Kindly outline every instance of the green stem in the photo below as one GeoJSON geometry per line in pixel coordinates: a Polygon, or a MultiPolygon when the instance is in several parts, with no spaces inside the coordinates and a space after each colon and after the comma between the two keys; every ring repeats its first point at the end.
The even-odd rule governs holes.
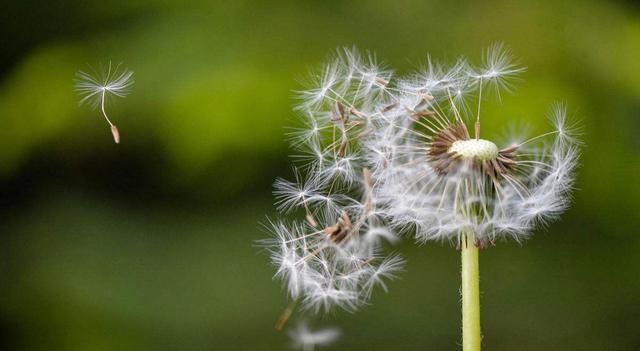
{"type": "Polygon", "coordinates": [[[479,275],[479,269],[478,248],[475,244],[473,235],[466,234],[462,236],[461,249],[461,268],[462,287],[461,291],[462,295],[462,319],[463,341],[463,351],[481,351],[480,312],[479,275]]]}

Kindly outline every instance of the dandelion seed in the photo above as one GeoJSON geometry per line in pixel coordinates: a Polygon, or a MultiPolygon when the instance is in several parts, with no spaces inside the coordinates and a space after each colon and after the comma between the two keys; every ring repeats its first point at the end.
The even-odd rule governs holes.
{"type": "Polygon", "coordinates": [[[480,85],[487,83],[493,85],[496,91],[502,90],[509,91],[513,88],[513,84],[518,75],[525,71],[526,68],[517,64],[513,58],[510,50],[505,47],[502,43],[496,43],[489,47],[485,52],[482,65],[479,67],[469,69],[469,76],[478,80],[480,85]]]}
{"type": "Polygon", "coordinates": [[[116,144],[120,143],[120,135],[118,129],[108,116],[105,107],[108,97],[113,96],[123,98],[127,96],[134,82],[133,77],[133,72],[124,68],[119,64],[114,67],[110,61],[107,65],[101,67],[99,71],[92,69],[91,73],[80,71],[76,74],[75,83],[75,90],[81,98],[80,104],[88,104],[95,108],[100,107],[102,114],[110,127],[112,135],[116,144]]]}
{"type": "Polygon", "coordinates": [[[332,327],[328,327],[315,330],[311,330],[305,322],[300,322],[296,327],[289,332],[289,336],[292,342],[293,347],[301,349],[303,351],[314,351],[316,346],[327,346],[335,342],[340,337],[341,333],[339,329],[332,327]]]}

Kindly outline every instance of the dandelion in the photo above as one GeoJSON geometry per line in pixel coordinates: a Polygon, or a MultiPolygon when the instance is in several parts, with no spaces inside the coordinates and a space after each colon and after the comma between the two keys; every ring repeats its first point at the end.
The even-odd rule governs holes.
{"type": "Polygon", "coordinates": [[[289,331],[289,336],[292,342],[293,347],[300,349],[303,351],[314,351],[316,346],[327,346],[335,342],[341,336],[341,332],[338,328],[331,327],[315,330],[311,330],[305,322],[299,322],[295,329],[289,331]]]}
{"type": "Polygon", "coordinates": [[[106,112],[105,107],[108,95],[123,98],[127,96],[134,82],[133,77],[134,72],[122,67],[120,63],[114,67],[110,61],[106,66],[101,67],[99,71],[92,69],[91,73],[80,71],[76,74],[75,85],[76,91],[81,98],[80,104],[88,104],[95,108],[99,106],[105,119],[110,126],[113,137],[116,144],[120,143],[120,137],[118,129],[111,121],[106,112]]]}
{"type": "MultiPolygon", "coordinates": [[[[424,81],[439,81],[427,90],[403,89],[398,91],[398,101],[409,101],[399,108],[410,112],[388,112],[388,116],[381,114],[378,132],[371,135],[376,149],[380,149],[383,143],[386,150],[393,150],[385,155],[385,162],[377,162],[372,169],[374,173],[380,175],[377,196],[395,226],[405,229],[413,228],[417,239],[421,241],[448,240],[460,243],[467,232],[471,232],[473,244],[484,246],[501,237],[507,237],[520,241],[528,236],[536,225],[557,217],[569,205],[568,196],[573,184],[573,174],[579,153],[576,127],[567,125],[565,108],[561,105],[555,107],[551,117],[556,128],[541,135],[498,147],[492,140],[481,139],[481,95],[485,79],[492,79],[498,87],[522,70],[505,61],[507,53],[490,51],[487,56],[491,58],[485,67],[472,70],[463,70],[457,65],[450,70],[438,69],[443,79],[428,77],[424,81]],[[477,93],[478,103],[475,113],[463,113],[451,94],[451,88],[463,81],[466,89],[477,93]],[[429,97],[423,101],[414,101],[420,93],[429,97]],[[471,130],[467,126],[469,120],[475,121],[471,130]],[[407,118],[417,114],[418,118],[407,118]]],[[[495,46],[490,50],[503,50],[502,46],[495,46]]],[[[404,87],[412,82],[403,82],[404,87]]]]}
{"type": "Polygon", "coordinates": [[[318,80],[319,87],[299,93],[303,100],[299,107],[305,128],[289,134],[293,147],[301,153],[294,158],[304,164],[294,169],[295,181],[278,179],[275,184],[276,208],[286,216],[301,215],[301,219],[271,220],[265,226],[273,236],[260,242],[267,250],[276,269],[275,276],[282,280],[292,301],[278,321],[276,327],[281,330],[297,305],[303,310],[315,313],[332,311],[335,307],[353,311],[366,304],[376,287],[386,290],[388,281],[394,279],[401,270],[404,262],[400,256],[384,253],[384,244],[395,242],[397,237],[390,225],[382,218],[382,213],[377,205],[375,181],[366,165],[365,153],[360,144],[371,130],[370,114],[376,107],[376,101],[383,98],[391,73],[378,67],[373,57],[364,58],[345,49],[335,61],[329,64],[318,80]]]}
{"type": "Polygon", "coordinates": [[[478,252],[502,239],[525,240],[538,225],[546,225],[569,207],[579,153],[579,127],[568,122],[564,105],[556,105],[550,115],[553,128],[543,134],[527,138],[519,131],[508,136],[509,144],[482,138],[482,102],[493,93],[500,99],[500,91],[511,91],[524,68],[517,64],[503,45],[493,45],[486,51],[481,66],[474,66],[462,58],[448,68],[429,59],[422,70],[406,78],[394,79],[391,71],[381,69],[374,59],[346,51],[330,64],[318,80],[320,87],[300,93],[306,124],[314,129],[292,134],[294,147],[308,154],[298,158],[309,162],[303,166],[307,176],[296,175],[296,182],[277,181],[275,192],[279,209],[291,215],[299,207],[306,221],[272,224],[271,229],[276,237],[264,241],[278,269],[276,275],[285,280],[290,296],[315,312],[337,305],[352,311],[368,299],[374,286],[387,290],[386,281],[395,278],[404,260],[396,256],[382,255],[381,242],[395,241],[396,233],[412,233],[419,242],[449,241],[461,250],[462,273],[463,349],[469,351],[480,350],[479,279],[478,252]]]}

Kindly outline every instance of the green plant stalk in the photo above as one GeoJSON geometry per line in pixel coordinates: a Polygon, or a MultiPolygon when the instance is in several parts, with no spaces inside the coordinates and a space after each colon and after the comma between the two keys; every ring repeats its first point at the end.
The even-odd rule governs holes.
{"type": "Polygon", "coordinates": [[[478,255],[479,251],[478,247],[474,244],[474,238],[472,234],[465,234],[462,236],[461,249],[461,274],[462,286],[461,290],[462,298],[462,321],[463,343],[463,351],[481,351],[480,309],[479,276],[479,259],[478,255]]]}

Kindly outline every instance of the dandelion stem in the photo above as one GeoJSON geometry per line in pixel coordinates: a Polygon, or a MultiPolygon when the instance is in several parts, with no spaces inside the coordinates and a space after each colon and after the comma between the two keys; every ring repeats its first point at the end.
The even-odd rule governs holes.
{"type": "Polygon", "coordinates": [[[474,244],[474,235],[468,233],[461,236],[461,272],[462,286],[461,290],[462,296],[462,320],[463,342],[463,351],[481,351],[480,312],[479,275],[479,268],[478,247],[474,244]]]}

